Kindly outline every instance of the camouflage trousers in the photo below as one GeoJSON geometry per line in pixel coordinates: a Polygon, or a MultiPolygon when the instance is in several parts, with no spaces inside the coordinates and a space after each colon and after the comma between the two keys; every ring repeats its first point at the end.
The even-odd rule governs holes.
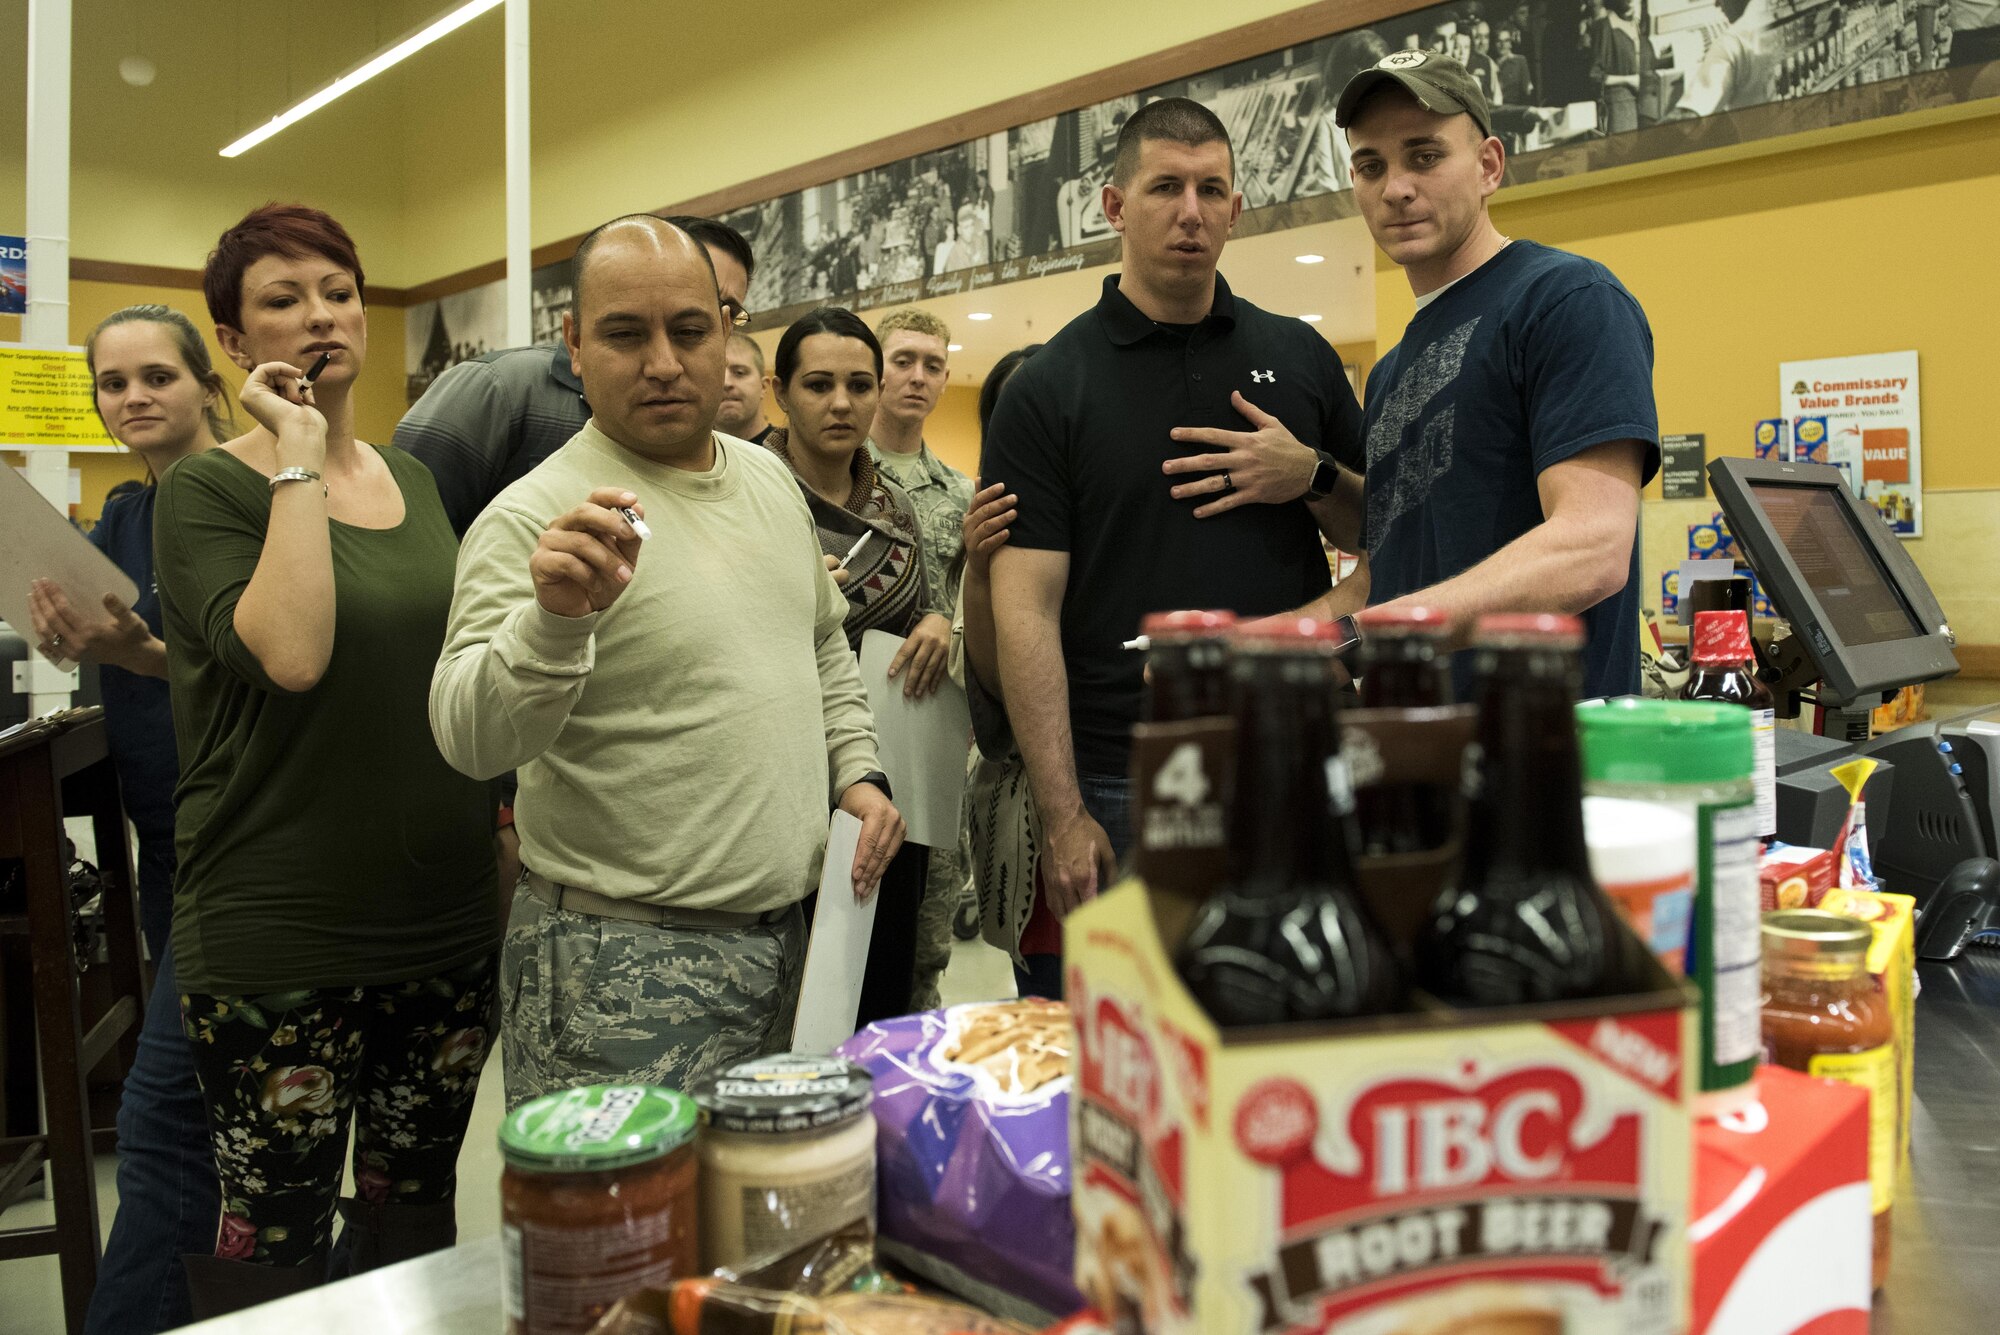
{"type": "Polygon", "coordinates": [[[951,961],[954,943],[953,921],[962,903],[971,892],[967,865],[960,848],[930,848],[927,878],[916,921],[913,976],[910,997],[911,1013],[935,1009],[941,1005],[940,988],[941,976],[951,961]]]}
{"type": "Polygon", "coordinates": [[[503,1075],[508,1109],[541,1095],[595,1082],[636,1081],[678,1089],[733,1061],[788,1048],[806,940],[802,913],[796,906],[772,923],[734,929],[698,930],[627,921],[554,908],[522,887],[516,891],[500,962],[503,1075]]]}

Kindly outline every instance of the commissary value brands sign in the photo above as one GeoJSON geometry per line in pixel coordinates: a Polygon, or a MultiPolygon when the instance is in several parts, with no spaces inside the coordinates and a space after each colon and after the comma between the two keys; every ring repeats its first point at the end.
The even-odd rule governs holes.
{"type": "Polygon", "coordinates": [[[1828,464],[1841,469],[1853,493],[1875,506],[1899,537],[1922,537],[1921,423],[1917,352],[1907,351],[1782,363],[1780,370],[1782,412],[1792,425],[1792,460],[1828,464]]]}

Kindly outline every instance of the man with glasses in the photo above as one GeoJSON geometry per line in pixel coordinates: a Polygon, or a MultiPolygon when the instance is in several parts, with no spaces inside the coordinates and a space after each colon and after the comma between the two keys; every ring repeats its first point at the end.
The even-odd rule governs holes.
{"type": "MultiPolygon", "coordinates": [[[[474,519],[505,487],[526,474],[582,429],[592,412],[564,348],[559,346],[505,349],[454,365],[435,380],[397,426],[392,440],[431,469],[453,529],[462,538],[474,519]]],[[[676,216],[666,219],[703,245],[713,262],[725,320],[738,329],[748,323],[747,294],[755,259],[747,240],[728,224],[704,217],[676,216]]]]}

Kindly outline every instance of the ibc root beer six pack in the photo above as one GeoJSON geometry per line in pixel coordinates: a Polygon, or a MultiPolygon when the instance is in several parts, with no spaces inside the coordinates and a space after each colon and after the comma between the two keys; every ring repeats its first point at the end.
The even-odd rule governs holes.
{"type": "Polygon", "coordinates": [[[1575,1335],[1685,1331],[1689,1320],[1690,1101],[1700,1054],[1687,993],[1636,936],[1590,874],[1574,708],[1580,627],[1569,617],[1486,617],[1473,637],[1481,684],[1477,707],[1442,704],[1439,646],[1418,622],[1380,623],[1364,642],[1372,661],[1397,664],[1378,679],[1416,687],[1418,704],[1338,710],[1332,644],[1317,626],[1263,623],[1208,663],[1227,683],[1193,690],[1177,677],[1203,657],[1180,650],[1154,667],[1153,700],[1226,699],[1226,715],[1188,718],[1154,707],[1135,733],[1135,875],[1068,919],[1065,969],[1082,1062],[1073,1133],[1079,1286],[1104,1310],[1145,1331],[1350,1332],[1354,1335],[1575,1335]],[[1195,819],[1195,805],[1222,809],[1224,819],[1195,819]]]}

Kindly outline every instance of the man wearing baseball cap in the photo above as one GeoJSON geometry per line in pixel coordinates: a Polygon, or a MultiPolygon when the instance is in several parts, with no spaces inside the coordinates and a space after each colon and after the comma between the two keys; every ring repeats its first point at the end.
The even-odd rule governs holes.
{"type": "Polygon", "coordinates": [[[1418,308],[1403,337],[1371,370],[1365,398],[1365,485],[1336,488],[1346,518],[1365,539],[1367,579],[1343,581],[1330,596],[1329,612],[1353,611],[1355,584],[1371,603],[1424,604],[1465,619],[1492,611],[1555,611],[1582,615],[1587,629],[1583,687],[1588,697],[1639,690],[1638,491],[1659,464],[1657,416],[1651,387],[1652,339],[1642,308],[1611,272],[1596,261],[1500,234],[1487,209],[1502,180],[1506,154],[1479,83],[1451,57],[1409,50],[1392,53],[1350,79],[1336,106],[1335,120],[1347,137],[1356,201],[1379,247],[1406,272],[1418,308]]]}

